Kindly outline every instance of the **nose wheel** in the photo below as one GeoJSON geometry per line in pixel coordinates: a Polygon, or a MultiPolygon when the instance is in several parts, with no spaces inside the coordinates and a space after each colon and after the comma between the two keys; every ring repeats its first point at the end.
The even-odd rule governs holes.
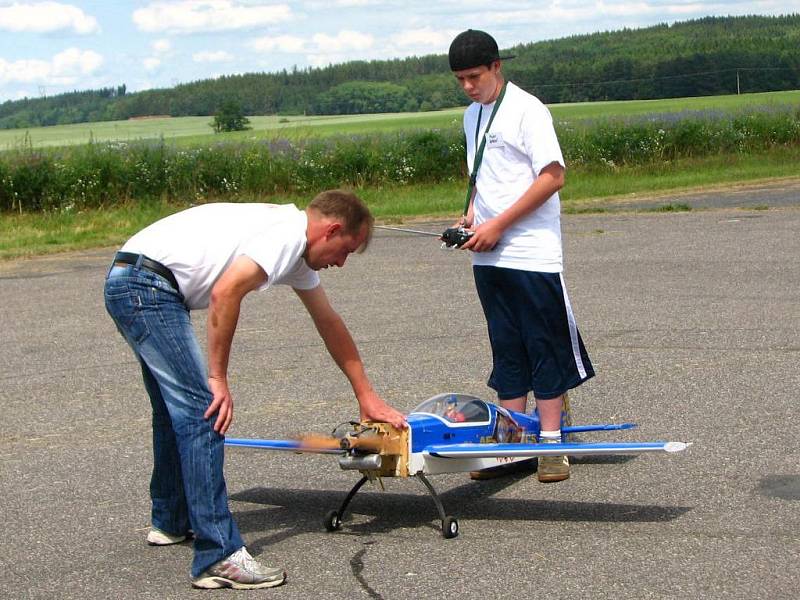
{"type": "Polygon", "coordinates": [[[336,531],[341,529],[342,522],[339,511],[335,510],[331,510],[326,514],[324,524],[325,529],[330,532],[336,531]]]}
{"type": "Polygon", "coordinates": [[[327,531],[332,532],[341,529],[344,514],[351,500],[360,489],[369,479],[367,476],[363,476],[353,487],[348,494],[338,510],[332,510],[327,513],[323,524],[327,531]]]}

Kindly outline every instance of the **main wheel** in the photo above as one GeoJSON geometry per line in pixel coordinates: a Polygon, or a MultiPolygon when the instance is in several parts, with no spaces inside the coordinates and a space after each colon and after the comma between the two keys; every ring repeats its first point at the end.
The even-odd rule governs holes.
{"type": "Polygon", "coordinates": [[[451,539],[457,537],[459,528],[457,520],[451,516],[446,516],[442,523],[442,533],[443,537],[447,539],[451,539]]]}
{"type": "Polygon", "coordinates": [[[324,522],[324,526],[327,531],[332,532],[340,529],[342,524],[339,514],[337,510],[332,510],[327,513],[324,522]]]}

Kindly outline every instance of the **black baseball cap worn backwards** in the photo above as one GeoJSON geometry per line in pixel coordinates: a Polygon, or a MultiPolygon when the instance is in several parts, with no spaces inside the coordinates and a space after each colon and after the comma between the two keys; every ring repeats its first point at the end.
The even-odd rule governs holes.
{"type": "Polygon", "coordinates": [[[478,30],[469,29],[455,37],[449,48],[449,63],[452,71],[459,71],[480,66],[487,66],[497,60],[504,60],[514,58],[513,55],[500,57],[498,45],[492,36],[485,32],[478,30]]]}

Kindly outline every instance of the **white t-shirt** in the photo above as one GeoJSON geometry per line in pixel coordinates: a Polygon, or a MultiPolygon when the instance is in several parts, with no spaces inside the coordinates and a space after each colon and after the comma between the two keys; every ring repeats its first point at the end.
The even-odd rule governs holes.
{"type": "MultiPolygon", "coordinates": [[[[476,183],[477,192],[474,202],[474,227],[501,213],[517,201],[536,179],[543,168],[554,162],[564,165],[564,161],[548,109],[540,100],[509,82],[503,99],[490,129],[476,183]]],[[[498,244],[491,252],[472,252],[472,264],[496,266],[539,272],[561,272],[563,267],[560,220],[560,200],[557,192],[536,210],[523,217],[506,230],[498,244]]],[[[465,111],[464,124],[467,146],[467,162],[471,172],[476,152],[475,134],[479,111],[481,118],[478,140],[479,146],[495,103],[484,105],[473,103],[465,111]]]]}
{"type": "Polygon", "coordinates": [[[319,274],[307,266],[303,256],[306,246],[307,214],[292,205],[279,205],[260,203],[211,203],[190,208],[160,220],[136,234],[122,247],[122,251],[142,254],[161,263],[173,272],[189,309],[207,308],[211,291],[218,278],[238,256],[246,255],[258,264],[267,273],[268,279],[258,290],[263,290],[275,284],[285,284],[297,289],[312,289],[320,284],[319,274]]]}

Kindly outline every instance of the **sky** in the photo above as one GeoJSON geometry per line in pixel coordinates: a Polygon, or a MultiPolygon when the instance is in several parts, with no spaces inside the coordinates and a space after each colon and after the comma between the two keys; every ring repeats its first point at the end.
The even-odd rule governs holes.
{"type": "Polygon", "coordinates": [[[0,0],[0,102],[72,91],[126,85],[128,91],[161,88],[222,75],[319,67],[354,60],[377,60],[446,53],[453,36],[470,27],[491,32],[502,49],[513,45],[588,33],[641,27],[704,17],[753,14],[778,15],[800,12],[800,0],[511,0],[214,0],[0,0]]]}

